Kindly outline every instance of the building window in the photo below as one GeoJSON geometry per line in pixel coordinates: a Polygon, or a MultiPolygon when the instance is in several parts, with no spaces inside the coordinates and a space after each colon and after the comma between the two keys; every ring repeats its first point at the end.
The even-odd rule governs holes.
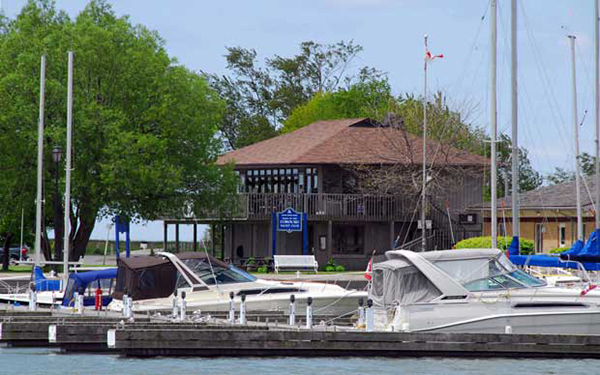
{"type": "Polygon", "coordinates": [[[559,226],[559,246],[562,247],[566,246],[566,223],[560,223],[559,226]]]}
{"type": "Polygon", "coordinates": [[[316,193],[318,189],[317,168],[280,168],[278,169],[253,169],[240,171],[236,171],[240,179],[240,186],[238,191],[241,193],[245,192],[252,193],[316,193]]]}
{"type": "Polygon", "coordinates": [[[333,252],[339,254],[364,254],[364,226],[356,225],[339,225],[333,225],[332,231],[333,237],[333,252]]]}

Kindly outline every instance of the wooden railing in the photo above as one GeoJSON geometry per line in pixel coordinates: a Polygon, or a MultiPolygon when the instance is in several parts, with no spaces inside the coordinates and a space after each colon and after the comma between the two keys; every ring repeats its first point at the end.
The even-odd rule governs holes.
{"type": "Polygon", "coordinates": [[[339,220],[409,220],[415,209],[416,202],[403,197],[350,194],[296,194],[284,193],[280,194],[270,193],[245,193],[239,195],[240,203],[239,218],[256,219],[269,219],[274,212],[280,212],[288,208],[292,208],[297,211],[307,213],[310,219],[339,220]]]}

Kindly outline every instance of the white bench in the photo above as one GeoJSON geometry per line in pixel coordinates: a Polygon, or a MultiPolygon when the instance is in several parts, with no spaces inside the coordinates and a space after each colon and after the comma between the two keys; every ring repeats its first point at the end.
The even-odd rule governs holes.
{"type": "Polygon", "coordinates": [[[280,268],[313,268],[315,272],[318,272],[318,263],[314,255],[274,255],[274,263],[275,273],[278,273],[280,268]]]}

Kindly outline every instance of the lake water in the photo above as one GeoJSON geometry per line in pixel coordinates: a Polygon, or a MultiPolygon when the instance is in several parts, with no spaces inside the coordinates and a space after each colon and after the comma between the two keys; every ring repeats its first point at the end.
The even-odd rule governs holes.
{"type": "Polygon", "coordinates": [[[160,374],[174,375],[183,374],[224,374],[247,375],[282,374],[298,375],[337,374],[431,374],[439,375],[454,374],[505,374],[510,375],[529,374],[600,374],[600,360],[560,359],[466,359],[444,358],[406,358],[400,359],[378,358],[290,358],[286,357],[274,358],[154,358],[148,359],[126,358],[115,355],[100,355],[63,354],[53,349],[31,348],[10,348],[0,347],[0,374],[42,374],[46,375],[63,374],[67,375],[78,374],[84,375],[107,374],[117,375],[160,374]]]}

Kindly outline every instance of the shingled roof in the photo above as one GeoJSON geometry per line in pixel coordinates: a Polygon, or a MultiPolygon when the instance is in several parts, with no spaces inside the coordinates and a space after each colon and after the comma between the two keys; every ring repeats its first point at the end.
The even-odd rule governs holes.
{"type": "MultiPolygon", "coordinates": [[[[521,210],[566,209],[576,209],[576,193],[575,180],[548,186],[544,186],[534,190],[519,194],[519,204],[521,210]]],[[[581,180],[580,192],[582,207],[585,211],[593,208],[592,199],[595,189],[595,182],[593,177],[587,177],[581,180]]],[[[498,208],[504,204],[505,208],[510,209],[512,206],[511,196],[506,198],[498,199],[498,208]]],[[[472,208],[490,210],[490,202],[485,202],[484,204],[472,208]]]]}
{"type": "MultiPolygon", "coordinates": [[[[319,121],[290,133],[284,134],[222,155],[218,160],[218,165],[233,162],[238,166],[287,165],[328,164],[419,164],[422,159],[422,139],[395,127],[387,127],[367,118],[319,121]]],[[[428,160],[437,159],[436,163],[465,166],[481,166],[489,163],[488,159],[432,141],[428,141],[428,160]]]]}

